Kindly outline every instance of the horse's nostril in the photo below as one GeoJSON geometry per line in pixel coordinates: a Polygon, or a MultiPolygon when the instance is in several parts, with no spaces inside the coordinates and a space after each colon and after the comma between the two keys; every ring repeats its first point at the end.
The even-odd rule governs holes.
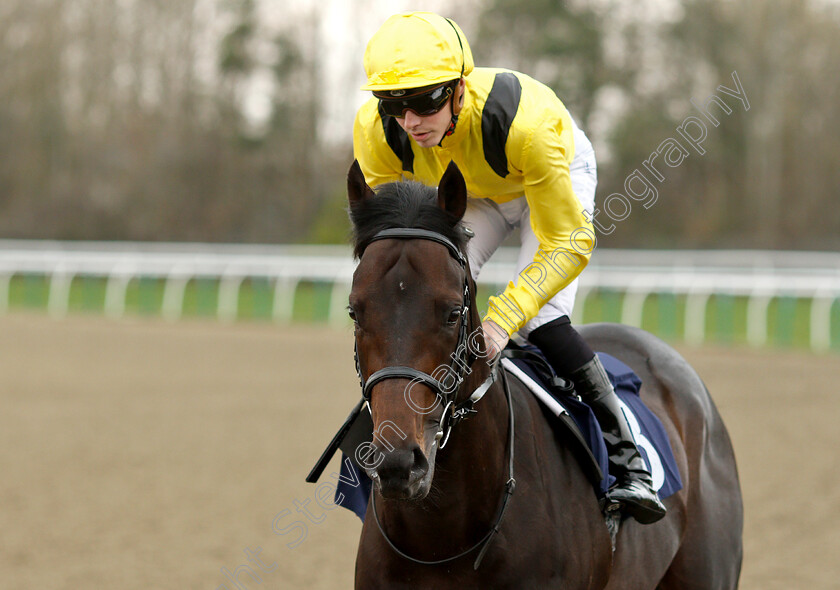
{"type": "Polygon", "coordinates": [[[428,468],[428,462],[425,455],[419,447],[415,447],[413,451],[413,471],[418,472],[424,473],[428,468]]]}
{"type": "Polygon", "coordinates": [[[385,455],[382,461],[376,470],[382,484],[387,486],[398,487],[408,486],[425,474],[428,467],[428,462],[420,446],[415,445],[408,449],[395,449],[385,455]]]}
{"type": "Polygon", "coordinates": [[[414,455],[412,451],[408,450],[397,450],[395,449],[385,455],[378,468],[377,471],[381,479],[388,480],[408,479],[413,466],[414,455]]]}

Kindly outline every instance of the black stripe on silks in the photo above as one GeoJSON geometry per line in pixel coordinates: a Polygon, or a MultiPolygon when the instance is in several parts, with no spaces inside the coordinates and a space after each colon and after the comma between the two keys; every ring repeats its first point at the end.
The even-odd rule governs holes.
{"type": "Polygon", "coordinates": [[[493,85],[484,106],[481,125],[482,129],[484,156],[491,168],[500,176],[504,178],[509,174],[507,158],[505,152],[505,147],[510,128],[517,111],[521,96],[521,83],[513,73],[504,72],[496,75],[493,85]]]}
{"type": "Polygon", "coordinates": [[[379,109],[379,113],[382,123],[386,141],[389,146],[402,163],[402,170],[414,174],[414,154],[412,150],[409,137],[396,121],[390,116],[384,114],[380,104],[379,109]]]}

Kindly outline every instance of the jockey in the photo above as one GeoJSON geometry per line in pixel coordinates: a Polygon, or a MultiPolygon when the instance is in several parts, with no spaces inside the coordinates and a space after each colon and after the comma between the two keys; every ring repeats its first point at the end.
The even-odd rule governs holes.
{"type": "Polygon", "coordinates": [[[434,187],[451,161],[455,162],[464,176],[470,197],[463,221],[475,234],[468,244],[468,257],[473,276],[516,227],[521,237],[516,276],[501,294],[490,298],[488,313],[481,323],[491,352],[499,352],[514,335],[539,347],[558,374],[572,380],[580,397],[591,407],[603,429],[612,473],[618,478],[609,498],[641,523],[654,523],[666,514],[601,361],[570,323],[579,276],[596,244],[592,221],[596,180],[596,163],[592,145],[551,89],[523,74],[503,69],[476,68],[465,35],[454,21],[429,12],[413,12],[390,17],[370,40],[363,59],[368,81],[362,88],[374,94],[358,111],[354,125],[354,152],[369,185],[374,186],[393,181],[415,180],[434,187]]]}

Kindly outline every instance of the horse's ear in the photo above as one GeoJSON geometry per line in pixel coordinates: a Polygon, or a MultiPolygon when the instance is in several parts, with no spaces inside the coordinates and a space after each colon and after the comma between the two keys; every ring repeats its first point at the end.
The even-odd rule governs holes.
{"type": "Polygon", "coordinates": [[[454,161],[451,161],[440,180],[438,188],[438,203],[440,207],[450,213],[458,220],[462,218],[466,210],[467,198],[467,191],[465,181],[460,171],[454,161]]]}
{"type": "Polygon", "coordinates": [[[374,197],[374,192],[367,184],[357,159],[354,161],[349,171],[347,180],[348,198],[351,209],[359,205],[367,199],[374,197]]]}

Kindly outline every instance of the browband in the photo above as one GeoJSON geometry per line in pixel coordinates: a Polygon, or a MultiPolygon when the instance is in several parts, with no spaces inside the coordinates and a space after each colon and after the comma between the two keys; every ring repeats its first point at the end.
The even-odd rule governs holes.
{"type": "Polygon", "coordinates": [[[427,230],[415,228],[394,228],[383,230],[374,235],[370,240],[371,242],[383,239],[424,239],[436,242],[446,246],[452,255],[459,263],[462,267],[466,267],[466,260],[464,256],[452,241],[439,233],[427,230]]]}

